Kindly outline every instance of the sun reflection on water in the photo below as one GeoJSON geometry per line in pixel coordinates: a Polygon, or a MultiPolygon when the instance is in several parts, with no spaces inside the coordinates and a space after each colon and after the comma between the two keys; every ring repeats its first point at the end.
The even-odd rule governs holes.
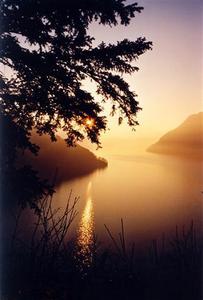
{"type": "Polygon", "coordinates": [[[92,259],[92,251],[94,239],[94,220],[93,203],[91,193],[92,186],[92,182],[89,182],[87,189],[87,198],[84,210],[83,211],[78,231],[77,248],[78,246],[78,257],[81,263],[87,267],[91,265],[92,259]]]}

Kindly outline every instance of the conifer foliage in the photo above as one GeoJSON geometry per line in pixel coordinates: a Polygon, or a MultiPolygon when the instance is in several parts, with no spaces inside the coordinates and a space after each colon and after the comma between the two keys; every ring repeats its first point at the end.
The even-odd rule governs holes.
{"type": "Polygon", "coordinates": [[[103,42],[97,46],[93,46],[94,37],[90,36],[88,32],[89,25],[93,22],[108,26],[115,26],[119,24],[128,25],[136,13],[140,13],[143,8],[136,3],[128,5],[125,0],[2,0],[0,8],[1,31],[0,44],[2,70],[7,70],[1,73],[1,114],[8,119],[13,121],[27,137],[25,147],[29,144],[29,134],[34,127],[39,134],[48,133],[53,140],[57,139],[55,135],[57,128],[61,128],[67,135],[67,144],[72,145],[86,136],[93,142],[99,145],[99,138],[101,131],[106,129],[107,117],[104,111],[105,103],[110,101],[112,105],[112,112],[119,111],[122,117],[126,118],[130,126],[136,126],[136,113],[139,109],[135,93],[131,91],[128,84],[121,76],[126,73],[130,74],[139,69],[131,63],[137,60],[146,50],[151,49],[151,43],[142,38],[132,41],[125,39],[114,44],[107,44],[103,42]],[[98,94],[102,97],[103,101],[99,102],[83,85],[84,80],[91,80],[96,84],[98,94]],[[88,127],[88,119],[92,120],[92,125],[88,127]]]}
{"type": "Polygon", "coordinates": [[[44,196],[44,192],[50,187],[44,182],[40,181],[38,175],[31,167],[27,166],[20,168],[16,164],[16,158],[19,151],[29,150],[34,154],[38,153],[39,147],[31,142],[30,137],[33,130],[39,134],[48,134],[52,140],[56,141],[56,133],[59,128],[66,133],[66,141],[68,145],[73,145],[87,137],[92,142],[100,145],[100,133],[106,129],[107,117],[105,113],[105,103],[110,102],[112,106],[112,114],[116,111],[120,112],[119,119],[119,124],[125,117],[131,127],[137,125],[136,114],[139,108],[135,93],[131,91],[128,84],[123,78],[122,74],[131,74],[138,69],[134,64],[138,57],[151,48],[152,44],[142,37],[132,41],[125,39],[114,44],[108,44],[102,43],[95,46],[94,37],[89,34],[89,26],[95,22],[105,26],[128,25],[133,17],[144,9],[136,3],[128,4],[123,0],[2,0],[0,4],[0,63],[1,67],[0,78],[0,86],[1,148],[0,159],[2,192],[9,201],[14,197],[24,205],[29,202],[32,207],[37,200],[44,196]],[[93,81],[100,96],[98,100],[83,84],[89,81],[93,81]]]}

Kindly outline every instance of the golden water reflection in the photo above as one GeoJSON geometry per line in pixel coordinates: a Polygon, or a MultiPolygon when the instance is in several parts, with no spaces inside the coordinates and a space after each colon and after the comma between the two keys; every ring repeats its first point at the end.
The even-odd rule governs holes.
{"type": "Polygon", "coordinates": [[[87,195],[85,207],[83,211],[78,231],[77,248],[78,246],[78,257],[81,263],[87,267],[91,265],[92,259],[93,248],[94,240],[94,218],[93,203],[91,194],[92,186],[92,182],[89,182],[87,189],[86,195],[87,195]]]}

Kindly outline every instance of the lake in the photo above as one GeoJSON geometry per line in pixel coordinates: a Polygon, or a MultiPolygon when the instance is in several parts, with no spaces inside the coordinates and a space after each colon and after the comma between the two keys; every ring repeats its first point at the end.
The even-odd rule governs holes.
{"type": "Polygon", "coordinates": [[[105,223],[113,234],[118,234],[120,230],[120,221],[123,217],[126,239],[130,242],[134,241],[139,246],[143,245],[155,238],[161,237],[163,233],[168,237],[175,233],[175,228],[177,224],[181,229],[184,226],[189,227],[192,219],[199,231],[201,227],[203,195],[202,168],[202,164],[198,161],[187,160],[174,157],[146,153],[141,155],[135,155],[127,156],[117,155],[106,157],[108,161],[108,168],[97,171],[90,175],[70,181],[64,182],[57,186],[53,201],[55,207],[65,207],[69,193],[72,189],[72,199],[76,196],[80,196],[77,206],[78,214],[72,227],[72,235],[77,235],[79,244],[88,244],[93,237],[93,232],[107,245],[110,241],[104,226],[105,223]]]}

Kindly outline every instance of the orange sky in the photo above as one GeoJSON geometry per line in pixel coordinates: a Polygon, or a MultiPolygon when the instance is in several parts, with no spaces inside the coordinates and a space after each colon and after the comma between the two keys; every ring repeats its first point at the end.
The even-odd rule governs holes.
{"type": "MultiPolygon", "coordinates": [[[[144,11],[136,16],[129,26],[117,26],[112,28],[93,23],[90,27],[90,34],[96,38],[95,45],[102,41],[112,43],[127,38],[131,40],[135,40],[140,36],[144,36],[149,40],[153,42],[153,50],[146,53],[140,58],[137,64],[141,69],[133,75],[125,77],[131,87],[138,95],[139,103],[143,110],[138,115],[138,120],[140,124],[135,133],[125,124],[118,126],[117,118],[110,117],[108,126],[110,130],[103,134],[101,140],[103,148],[102,153],[133,153],[138,149],[144,149],[158,138],[171,129],[175,128],[181,123],[190,115],[203,110],[202,103],[202,75],[201,71],[203,67],[202,59],[203,47],[202,0],[138,0],[138,3],[144,7],[144,11]]],[[[84,145],[94,150],[97,147],[85,142],[84,145]]],[[[93,91],[93,86],[88,84],[88,88],[93,91]]],[[[108,104],[105,112],[109,111],[108,104]]],[[[128,0],[127,3],[132,3],[132,0],[128,0]]]]}
{"type": "Polygon", "coordinates": [[[131,146],[139,148],[138,140],[142,139],[149,138],[149,142],[156,139],[169,130],[177,126],[189,115],[198,112],[202,110],[201,95],[201,89],[202,49],[202,34],[201,30],[202,14],[201,0],[141,0],[137,2],[145,7],[144,11],[136,17],[128,27],[119,26],[114,28],[105,27],[94,23],[90,28],[90,33],[97,38],[95,43],[100,43],[101,41],[112,42],[126,38],[133,40],[140,36],[144,36],[149,40],[153,41],[153,50],[146,53],[141,57],[138,63],[140,71],[131,76],[126,77],[132,89],[137,92],[140,105],[143,109],[138,115],[139,125],[135,134],[127,125],[117,126],[117,119],[110,118],[109,127],[111,130],[105,134],[101,141],[104,147],[103,151],[111,149],[115,153],[116,147],[127,148],[131,154],[134,149],[129,149],[131,146]],[[126,146],[123,147],[123,141],[126,141],[126,146]]]}

